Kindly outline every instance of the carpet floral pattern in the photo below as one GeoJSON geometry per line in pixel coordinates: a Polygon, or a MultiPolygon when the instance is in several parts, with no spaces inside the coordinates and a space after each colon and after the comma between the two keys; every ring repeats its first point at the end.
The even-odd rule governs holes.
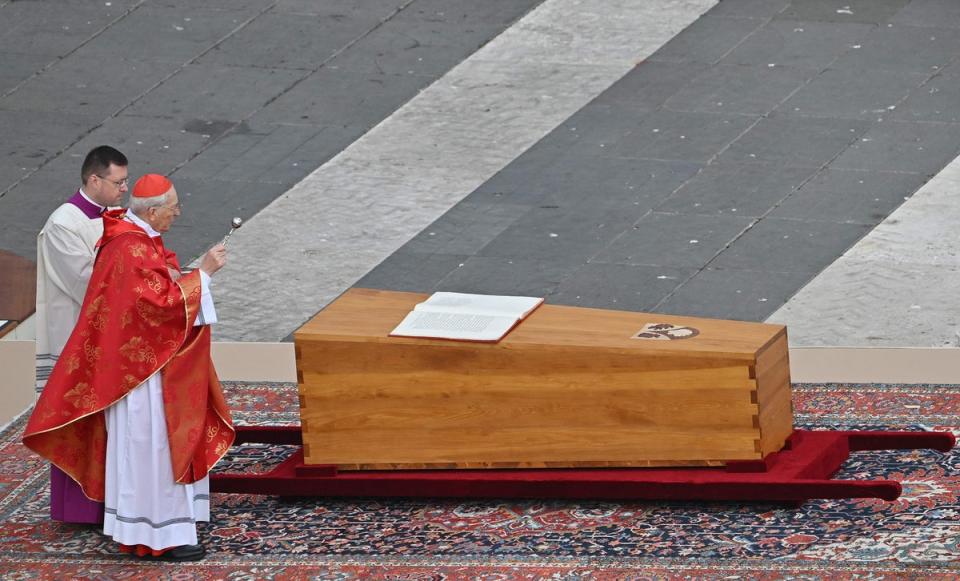
{"type": "MultiPolygon", "coordinates": [[[[51,522],[48,518],[48,467],[19,444],[25,416],[0,433],[0,575],[4,579],[68,578],[271,579],[642,579],[651,578],[947,579],[960,578],[960,452],[886,451],[853,453],[837,477],[848,479],[889,478],[901,481],[905,490],[898,501],[860,500],[809,501],[798,508],[772,504],[483,500],[283,499],[253,495],[214,495],[213,522],[199,525],[209,553],[200,563],[176,564],[141,563],[121,553],[94,528],[51,522]]],[[[818,429],[960,430],[960,385],[805,384],[793,387],[796,427],[818,429]]],[[[225,385],[238,424],[278,425],[298,423],[296,385],[277,383],[232,383],[225,385]]],[[[289,447],[248,445],[235,448],[217,469],[227,471],[263,470],[282,459],[289,447]]]]}

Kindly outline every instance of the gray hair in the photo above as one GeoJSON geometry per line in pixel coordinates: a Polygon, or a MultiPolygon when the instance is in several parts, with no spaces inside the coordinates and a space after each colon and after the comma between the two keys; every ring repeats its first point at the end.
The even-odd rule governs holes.
{"type": "Polygon", "coordinates": [[[150,208],[164,206],[168,200],[167,192],[158,196],[146,197],[135,197],[131,195],[129,201],[129,210],[141,218],[144,218],[150,208]]]}

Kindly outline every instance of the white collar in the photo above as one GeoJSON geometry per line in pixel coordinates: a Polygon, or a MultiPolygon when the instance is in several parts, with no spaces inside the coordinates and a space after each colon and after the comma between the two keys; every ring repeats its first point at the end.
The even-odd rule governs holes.
{"type": "Polygon", "coordinates": [[[158,232],[153,229],[149,224],[134,213],[128,209],[125,214],[125,218],[142,229],[152,238],[162,236],[158,232]]]}
{"type": "Polygon", "coordinates": [[[105,206],[99,204],[94,201],[88,196],[84,193],[82,187],[78,190],[82,197],[86,200],[100,209],[103,210],[105,209],[105,206]]]}

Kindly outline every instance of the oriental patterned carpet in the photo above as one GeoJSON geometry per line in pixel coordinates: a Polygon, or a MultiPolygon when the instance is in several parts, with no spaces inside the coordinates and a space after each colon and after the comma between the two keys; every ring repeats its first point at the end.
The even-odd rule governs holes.
{"type": "MultiPolygon", "coordinates": [[[[469,500],[283,499],[251,495],[213,495],[213,522],[199,525],[209,555],[199,563],[175,564],[142,563],[122,554],[94,528],[54,523],[48,519],[48,468],[18,442],[26,418],[21,418],[0,434],[0,576],[4,579],[379,579],[694,579],[698,578],[769,579],[960,579],[960,452],[890,451],[853,453],[837,478],[892,478],[903,482],[904,494],[895,503],[872,500],[810,501],[798,508],[772,504],[469,500]]],[[[796,426],[812,429],[960,430],[960,385],[889,385],[810,384],[794,386],[796,426]]],[[[237,423],[271,425],[298,423],[295,384],[232,383],[225,385],[237,423]]],[[[233,450],[219,470],[261,470],[279,461],[287,451],[281,446],[248,445],[233,450]]]]}

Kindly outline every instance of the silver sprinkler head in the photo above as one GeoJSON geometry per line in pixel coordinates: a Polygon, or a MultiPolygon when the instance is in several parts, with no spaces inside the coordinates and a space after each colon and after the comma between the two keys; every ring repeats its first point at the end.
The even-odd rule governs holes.
{"type": "Polygon", "coordinates": [[[225,246],[229,240],[231,236],[236,230],[236,229],[240,228],[243,222],[242,218],[238,217],[234,217],[231,221],[231,229],[221,242],[225,246]]]}

